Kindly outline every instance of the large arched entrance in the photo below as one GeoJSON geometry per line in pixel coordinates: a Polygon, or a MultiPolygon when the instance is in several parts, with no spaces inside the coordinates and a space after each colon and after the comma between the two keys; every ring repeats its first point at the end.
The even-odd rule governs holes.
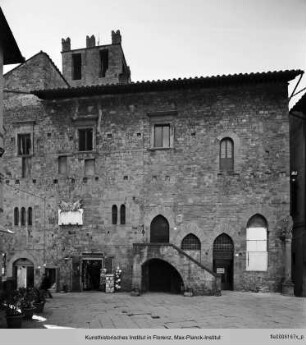
{"type": "Polygon", "coordinates": [[[150,242],[153,243],[169,243],[169,224],[166,218],[160,215],[158,215],[152,220],[150,228],[150,242]]]}
{"type": "Polygon", "coordinates": [[[142,265],[142,289],[145,291],[160,292],[181,293],[184,285],[181,277],[177,270],[171,265],[167,262],[163,260],[159,259],[151,259],[142,265]]]}
{"type": "Polygon", "coordinates": [[[21,259],[16,260],[13,265],[13,273],[14,279],[16,283],[17,288],[24,287],[33,287],[34,285],[34,267],[33,263],[29,260],[25,258],[21,258],[21,259]]]}
{"type": "Polygon", "coordinates": [[[221,275],[221,290],[233,290],[233,261],[234,247],[232,239],[226,234],[222,234],[216,238],[213,245],[213,268],[214,272],[221,275]]]}

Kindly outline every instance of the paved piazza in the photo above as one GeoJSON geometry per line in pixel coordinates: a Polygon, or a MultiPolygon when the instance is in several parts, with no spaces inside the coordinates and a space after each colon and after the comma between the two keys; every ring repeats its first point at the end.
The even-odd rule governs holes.
{"type": "Polygon", "coordinates": [[[283,296],[279,294],[223,291],[221,297],[210,296],[184,297],[180,295],[174,295],[162,293],[148,293],[135,297],[127,293],[106,294],[101,292],[64,293],[55,293],[53,299],[48,299],[46,304],[44,313],[34,317],[35,320],[23,322],[23,328],[59,328],[124,329],[176,329],[187,328],[210,329],[227,328],[231,329],[240,328],[244,329],[261,328],[306,328],[306,298],[283,296]]]}

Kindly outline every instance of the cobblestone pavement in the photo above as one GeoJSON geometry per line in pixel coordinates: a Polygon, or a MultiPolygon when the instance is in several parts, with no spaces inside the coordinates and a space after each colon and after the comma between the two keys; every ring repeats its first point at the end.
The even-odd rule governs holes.
{"type": "Polygon", "coordinates": [[[34,317],[34,320],[23,322],[23,328],[57,328],[126,329],[171,329],[190,328],[213,329],[223,328],[227,329],[239,329],[306,328],[306,299],[302,298],[283,296],[279,294],[223,291],[221,296],[204,296],[188,297],[163,293],[148,293],[135,297],[127,293],[106,294],[101,292],[64,293],[55,293],[53,299],[48,299],[46,304],[44,313],[34,317]]]}

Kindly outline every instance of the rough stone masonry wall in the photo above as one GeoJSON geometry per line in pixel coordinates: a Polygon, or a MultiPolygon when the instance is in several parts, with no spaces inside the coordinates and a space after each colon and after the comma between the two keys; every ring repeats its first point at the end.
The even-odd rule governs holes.
{"type": "Polygon", "coordinates": [[[99,46],[91,48],[78,49],[72,51],[62,52],[62,58],[63,74],[64,76],[71,86],[76,87],[88,85],[94,85],[117,84],[119,81],[119,77],[123,72],[123,65],[124,57],[121,45],[114,45],[99,46]],[[72,54],[81,54],[82,68],[82,79],[78,80],[73,80],[72,77],[73,70],[72,61],[72,54]],[[101,66],[100,57],[100,51],[104,50],[108,50],[108,68],[105,77],[100,77],[99,75],[101,66]]]}
{"type": "Polygon", "coordinates": [[[233,240],[235,248],[234,265],[234,289],[252,289],[256,286],[278,291],[283,274],[283,250],[278,231],[278,221],[289,214],[289,126],[288,122],[286,84],[226,86],[218,88],[152,92],[50,101],[34,100],[30,107],[18,107],[25,99],[19,99],[15,108],[11,100],[11,108],[6,110],[5,119],[7,148],[6,161],[7,173],[6,178],[8,186],[15,187],[18,175],[20,183],[16,188],[47,196],[45,220],[44,225],[42,203],[36,197],[26,196],[6,186],[5,223],[12,228],[13,206],[26,204],[34,207],[35,223],[32,228],[32,238],[27,232],[27,228],[18,227],[14,238],[8,248],[10,264],[13,256],[26,250],[35,258],[36,265],[41,265],[43,258],[43,232],[45,231],[47,264],[63,266],[63,258],[68,255],[79,255],[83,252],[98,251],[114,257],[115,265],[119,264],[123,271],[123,289],[130,289],[132,276],[132,243],[149,241],[150,223],[159,213],[168,219],[170,226],[170,242],[179,247],[185,235],[192,233],[199,237],[201,244],[201,263],[212,270],[213,240],[222,233],[227,233],[233,240]],[[258,213],[267,218],[269,235],[269,263],[267,272],[245,272],[246,224],[250,217],[258,213]],[[34,154],[32,158],[32,175],[30,179],[20,179],[20,165],[13,139],[17,127],[12,122],[29,117],[34,113],[36,120],[34,127],[34,154]],[[174,129],[174,148],[166,150],[151,150],[151,124],[147,113],[174,110],[178,111],[172,122],[174,129]],[[77,152],[77,135],[78,121],[71,121],[74,116],[98,115],[99,103],[102,109],[101,125],[96,119],[96,153],[82,154],[77,152]],[[82,227],[58,227],[57,222],[57,204],[60,200],[73,201],[83,198],[85,219],[82,227]],[[221,174],[219,170],[219,145],[221,138],[231,136],[235,143],[235,170],[233,174],[221,174]],[[118,207],[125,203],[127,212],[126,225],[111,225],[111,208],[115,203],[118,207]],[[59,176],[57,164],[58,155],[68,154],[69,176],[59,176]],[[96,162],[96,174],[84,181],[84,158],[94,158],[96,162]]]}
{"type": "MultiPolygon", "coordinates": [[[[8,91],[16,90],[21,91],[27,92],[39,89],[62,88],[66,88],[67,84],[64,80],[55,66],[51,61],[48,55],[44,52],[40,52],[29,59],[24,63],[5,74],[4,81],[4,89],[8,91]]],[[[6,98],[9,96],[6,94],[6,98]]]]}

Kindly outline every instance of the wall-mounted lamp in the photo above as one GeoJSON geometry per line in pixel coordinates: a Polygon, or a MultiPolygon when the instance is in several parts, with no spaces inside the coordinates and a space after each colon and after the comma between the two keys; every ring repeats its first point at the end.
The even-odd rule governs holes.
{"type": "Polygon", "coordinates": [[[298,174],[298,172],[296,171],[292,171],[291,174],[291,181],[294,182],[296,181],[298,174]]]}

